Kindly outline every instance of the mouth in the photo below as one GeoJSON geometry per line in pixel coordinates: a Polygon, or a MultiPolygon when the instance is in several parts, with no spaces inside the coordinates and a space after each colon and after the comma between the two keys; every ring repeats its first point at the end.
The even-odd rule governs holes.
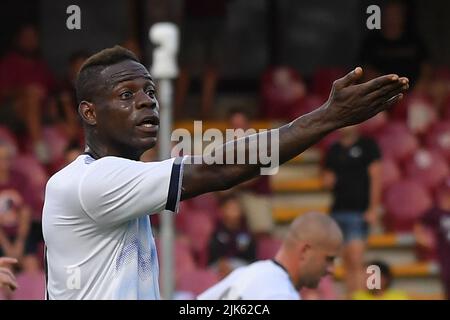
{"type": "Polygon", "coordinates": [[[141,131],[147,132],[150,133],[155,133],[158,131],[159,127],[159,118],[156,116],[146,116],[141,119],[137,122],[136,127],[141,131]]]}

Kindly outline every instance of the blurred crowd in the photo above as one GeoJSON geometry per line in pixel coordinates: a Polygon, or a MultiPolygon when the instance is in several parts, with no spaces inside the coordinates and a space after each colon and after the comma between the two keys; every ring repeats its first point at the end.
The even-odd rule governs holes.
{"type": "MultiPolygon", "coordinates": [[[[365,81],[387,72],[409,77],[413,85],[408,95],[396,106],[359,126],[331,134],[319,144],[323,167],[323,186],[334,194],[334,203],[330,211],[343,229],[346,242],[343,259],[346,268],[352,276],[345,281],[350,299],[391,298],[407,298],[404,293],[388,291],[393,277],[388,265],[378,262],[383,272],[383,290],[364,292],[364,256],[369,229],[378,228],[388,232],[413,232],[416,238],[418,258],[437,260],[441,266],[442,281],[448,298],[450,288],[450,67],[433,65],[429,60],[426,47],[406,19],[406,5],[401,2],[389,2],[383,9],[382,29],[371,33],[363,42],[359,62],[364,69],[365,81]],[[359,204],[350,197],[359,194],[359,204]]],[[[74,83],[78,71],[89,52],[74,52],[67,64],[65,76],[59,79],[52,73],[41,53],[38,26],[27,24],[18,29],[12,46],[0,59],[0,256],[16,257],[20,262],[14,267],[19,287],[16,291],[2,290],[0,299],[42,299],[44,291],[43,246],[41,215],[46,182],[50,176],[77,157],[83,150],[83,134],[78,117],[74,83]]],[[[271,258],[282,241],[273,234],[276,226],[272,216],[272,190],[269,176],[263,176],[226,192],[204,195],[182,203],[176,222],[175,262],[177,298],[192,298],[238,267],[260,259],[271,258]]],[[[250,117],[245,109],[230,109],[225,120],[228,128],[249,129],[253,120],[287,121],[312,111],[327,100],[333,82],[348,71],[342,66],[322,68],[307,77],[290,66],[272,65],[260,74],[260,108],[250,117]]],[[[176,109],[178,120],[185,116],[190,74],[203,51],[202,118],[209,118],[213,110],[220,73],[216,67],[220,57],[220,36],[223,32],[227,1],[197,1],[188,1],[182,32],[182,72],[177,82],[176,109]]],[[[327,277],[316,290],[304,290],[304,299],[339,299],[333,287],[333,279],[327,277]]],[[[122,44],[140,55],[141,50],[134,40],[122,44]]],[[[156,154],[150,151],[143,160],[156,160],[156,154]]],[[[157,234],[158,218],[154,215],[153,220],[157,234]]]]}

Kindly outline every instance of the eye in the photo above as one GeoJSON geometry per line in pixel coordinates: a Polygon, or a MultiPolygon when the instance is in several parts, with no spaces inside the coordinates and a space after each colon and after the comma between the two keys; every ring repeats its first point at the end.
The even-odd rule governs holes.
{"type": "Polygon", "coordinates": [[[150,88],[149,88],[145,90],[145,92],[148,96],[153,98],[154,97],[156,93],[154,89],[150,88]]]}
{"type": "Polygon", "coordinates": [[[130,99],[133,95],[134,94],[130,91],[126,91],[122,93],[121,92],[120,97],[123,101],[124,100],[130,99]]]}

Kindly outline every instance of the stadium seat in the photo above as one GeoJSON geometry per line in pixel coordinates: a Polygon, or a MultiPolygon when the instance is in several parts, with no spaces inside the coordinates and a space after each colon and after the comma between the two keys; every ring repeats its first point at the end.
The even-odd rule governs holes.
{"type": "Polygon", "coordinates": [[[360,133],[367,136],[374,137],[375,137],[377,133],[381,131],[382,129],[387,123],[388,122],[387,115],[385,112],[381,112],[374,117],[360,124],[358,128],[360,133]]]}
{"type": "Polygon", "coordinates": [[[386,191],[384,195],[384,204],[386,211],[385,220],[385,224],[388,230],[401,232],[404,231],[411,231],[415,222],[424,212],[432,206],[432,199],[427,189],[418,182],[411,179],[406,179],[392,184],[386,191]]]}
{"type": "Polygon", "coordinates": [[[426,145],[430,148],[437,150],[448,160],[450,160],[450,121],[441,121],[443,122],[436,123],[429,132],[426,138],[426,145]]]}
{"type": "Polygon", "coordinates": [[[399,163],[401,162],[413,154],[417,149],[419,145],[417,138],[411,133],[409,131],[405,124],[398,122],[394,122],[384,127],[381,131],[376,138],[379,145],[382,151],[383,156],[389,157],[393,159],[399,163]]]}
{"type": "Polygon", "coordinates": [[[205,211],[209,213],[213,216],[215,217],[218,213],[218,207],[219,209],[218,201],[217,197],[215,193],[207,193],[190,199],[186,201],[184,201],[189,208],[198,211],[205,211]]]}
{"type": "Polygon", "coordinates": [[[314,73],[312,81],[312,92],[320,96],[326,100],[330,93],[333,82],[338,79],[344,76],[347,72],[343,69],[338,67],[331,67],[329,68],[323,68],[319,69],[314,73]]]}
{"type": "Polygon", "coordinates": [[[412,95],[407,98],[407,115],[406,122],[407,120],[407,125],[411,132],[417,135],[421,135],[427,132],[430,128],[438,119],[436,110],[433,106],[431,101],[427,97],[416,95],[412,95]]]}
{"type": "Polygon", "coordinates": [[[24,273],[20,274],[16,277],[17,281],[18,287],[13,293],[12,300],[45,300],[45,277],[44,272],[34,272],[32,273],[24,273]]]}
{"type": "Polygon", "coordinates": [[[387,157],[383,157],[382,162],[382,186],[383,190],[385,190],[394,183],[400,180],[402,175],[400,170],[395,161],[387,157]]]}
{"type": "Polygon", "coordinates": [[[271,259],[273,258],[280,247],[282,242],[281,240],[270,236],[265,236],[267,237],[262,237],[258,239],[257,244],[257,259],[260,260],[271,259]]]}
{"type": "Polygon", "coordinates": [[[431,191],[442,182],[445,177],[449,174],[449,168],[444,157],[438,152],[424,149],[421,149],[416,152],[413,155],[410,159],[406,164],[406,176],[410,178],[418,181],[427,188],[431,191]]]}
{"type": "Polygon", "coordinates": [[[177,291],[185,292],[189,292],[196,296],[198,295],[215,284],[219,281],[218,275],[214,272],[210,270],[206,269],[197,269],[192,271],[184,273],[179,279],[176,286],[177,291]]]}
{"type": "Polygon", "coordinates": [[[213,231],[214,225],[213,218],[207,213],[201,211],[191,215],[186,221],[186,234],[189,238],[191,242],[191,247],[199,265],[202,266],[206,266],[208,259],[208,246],[211,235],[213,231]]]}
{"type": "Polygon", "coordinates": [[[44,197],[45,187],[48,180],[48,175],[42,166],[38,161],[33,155],[26,154],[22,154],[14,159],[13,168],[27,177],[29,184],[30,192],[34,193],[33,194],[33,201],[32,206],[34,215],[37,220],[41,220],[42,206],[44,202],[44,197]]]}

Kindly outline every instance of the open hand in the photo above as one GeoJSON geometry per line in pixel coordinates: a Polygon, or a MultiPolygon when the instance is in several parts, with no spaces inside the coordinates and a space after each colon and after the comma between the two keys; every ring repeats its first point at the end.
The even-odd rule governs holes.
{"type": "Polygon", "coordinates": [[[363,72],[362,68],[358,67],[350,73],[334,82],[330,96],[326,104],[327,117],[335,124],[336,128],[343,127],[360,123],[374,116],[380,112],[385,110],[403,98],[403,94],[409,89],[409,79],[394,74],[382,76],[361,84],[356,83],[362,78],[363,72]]]}

